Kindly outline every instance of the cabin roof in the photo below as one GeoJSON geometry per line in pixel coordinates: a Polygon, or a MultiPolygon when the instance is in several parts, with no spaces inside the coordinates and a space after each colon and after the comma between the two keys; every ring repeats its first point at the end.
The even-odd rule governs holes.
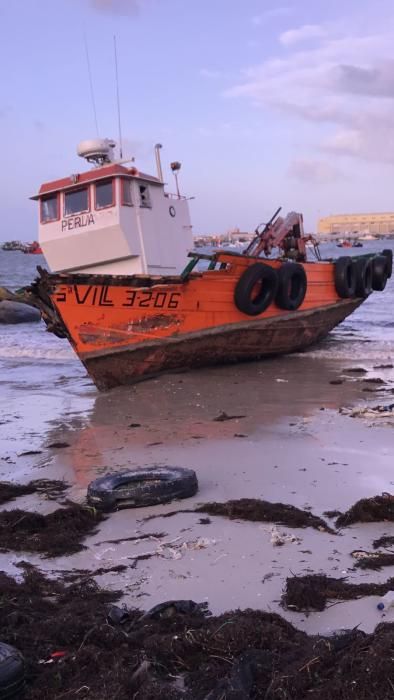
{"type": "Polygon", "coordinates": [[[97,181],[115,176],[133,179],[138,179],[159,185],[163,184],[159,179],[153,176],[140,172],[137,168],[133,167],[128,168],[119,164],[113,163],[87,171],[83,173],[74,174],[67,177],[41,184],[38,194],[32,196],[31,200],[37,200],[43,195],[52,193],[88,184],[97,181]]]}

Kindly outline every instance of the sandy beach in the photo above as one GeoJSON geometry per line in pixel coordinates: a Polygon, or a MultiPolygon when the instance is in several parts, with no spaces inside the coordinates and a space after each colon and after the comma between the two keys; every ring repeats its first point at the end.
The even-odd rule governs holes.
{"type": "MultiPolygon", "coordinates": [[[[331,534],[311,529],[292,529],[269,523],[246,522],[211,516],[205,525],[198,513],[181,513],[168,518],[159,517],[167,512],[208,502],[244,498],[255,498],[298,506],[326,519],[325,510],[345,510],[358,500],[393,490],[392,456],[394,447],[393,424],[389,419],[352,418],[339,412],[342,407],[386,403],[392,399],[394,371],[361,364],[366,374],[347,372],[356,365],[346,362],[305,355],[169,375],[99,395],[76,362],[70,375],[56,378],[51,389],[43,390],[38,380],[31,388],[32,400],[28,405],[18,402],[18,388],[23,389],[23,372],[16,368],[13,397],[2,398],[0,479],[24,483],[35,478],[62,479],[70,485],[69,498],[84,503],[88,483],[99,475],[129,467],[161,465],[186,466],[196,470],[200,490],[193,499],[149,508],[125,509],[111,514],[100,526],[99,531],[84,542],[87,548],[78,554],[51,559],[28,553],[0,554],[0,569],[18,575],[16,565],[22,558],[51,575],[56,572],[133,564],[135,556],[148,553],[153,555],[130,569],[97,577],[99,585],[123,590],[126,605],[144,609],[169,599],[190,599],[206,603],[215,615],[227,610],[252,608],[280,613],[301,629],[314,633],[327,634],[356,626],[370,632],[381,620],[394,620],[394,610],[378,613],[375,596],[339,603],[319,613],[302,614],[283,609],[280,601],[287,576],[321,573],[355,582],[384,582],[390,575],[390,567],[379,571],[355,570],[352,550],[371,550],[372,540],[392,531],[391,523],[360,523],[331,534]],[[113,544],[108,541],[151,533],[153,537],[113,544]],[[273,546],[274,532],[290,536],[283,546],[273,546]],[[221,412],[238,417],[223,422],[214,420],[221,412]],[[59,441],[69,445],[59,449],[47,447],[59,441]],[[32,450],[41,452],[33,456],[21,453],[32,450]],[[384,383],[364,381],[379,377],[384,383]]],[[[57,503],[32,494],[3,506],[47,513],[58,507],[57,503]]]]}

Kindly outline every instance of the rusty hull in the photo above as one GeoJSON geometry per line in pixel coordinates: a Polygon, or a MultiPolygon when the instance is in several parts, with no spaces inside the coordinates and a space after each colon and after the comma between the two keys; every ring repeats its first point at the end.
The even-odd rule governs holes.
{"type": "Polygon", "coordinates": [[[151,340],[118,349],[78,354],[89,374],[99,390],[106,390],[118,385],[131,384],[166,371],[195,368],[212,365],[254,360],[271,355],[289,353],[302,350],[321,340],[361,304],[363,299],[349,299],[316,309],[292,312],[271,318],[248,321],[155,340],[151,340]]]}

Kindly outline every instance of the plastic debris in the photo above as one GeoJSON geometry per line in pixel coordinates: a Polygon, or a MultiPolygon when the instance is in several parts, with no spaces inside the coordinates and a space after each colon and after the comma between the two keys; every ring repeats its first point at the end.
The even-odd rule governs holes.
{"type": "Polygon", "coordinates": [[[376,418],[394,417],[394,403],[386,405],[379,405],[372,407],[346,408],[340,408],[340,413],[351,417],[376,418]]]}
{"type": "Polygon", "coordinates": [[[376,607],[380,610],[387,609],[391,607],[394,607],[394,590],[390,590],[382,597],[376,607]]]}
{"type": "Polygon", "coordinates": [[[271,534],[271,538],[270,541],[273,546],[282,546],[288,542],[292,543],[296,542],[299,543],[303,540],[291,533],[280,532],[274,525],[270,530],[271,534]]]}

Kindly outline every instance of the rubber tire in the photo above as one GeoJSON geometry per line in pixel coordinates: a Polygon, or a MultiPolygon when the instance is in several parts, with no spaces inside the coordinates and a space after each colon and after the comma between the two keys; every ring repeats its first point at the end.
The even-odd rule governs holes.
{"type": "Polygon", "coordinates": [[[334,274],[335,278],[335,288],[339,297],[344,298],[350,298],[355,296],[356,286],[356,271],[354,263],[351,257],[343,256],[336,261],[334,274]]]}
{"type": "Polygon", "coordinates": [[[0,642],[0,700],[5,700],[9,698],[20,698],[25,681],[25,663],[22,654],[15,648],[7,644],[0,642]]]}
{"type": "Polygon", "coordinates": [[[388,278],[389,262],[387,256],[383,255],[376,255],[372,260],[373,271],[372,282],[372,289],[376,291],[383,291],[386,286],[388,278]]]}
{"type": "Polygon", "coordinates": [[[299,264],[290,262],[285,262],[280,268],[278,274],[279,282],[278,291],[276,297],[276,303],[279,308],[287,310],[296,310],[303,303],[307,289],[307,277],[303,266],[299,264]],[[296,288],[294,293],[293,287],[294,283],[298,284],[298,289],[296,288]]]}
{"type": "Polygon", "coordinates": [[[372,291],[373,270],[372,257],[363,257],[355,260],[356,276],[356,297],[361,298],[366,298],[372,291]]]}
{"type": "Polygon", "coordinates": [[[256,263],[247,268],[237,283],[234,294],[234,301],[237,308],[242,312],[250,316],[256,316],[264,312],[273,301],[276,295],[278,287],[278,276],[275,270],[268,265],[261,263],[256,263]],[[253,289],[260,282],[262,283],[261,290],[255,299],[252,296],[253,289]]]}
{"type": "Polygon", "coordinates": [[[393,250],[391,249],[386,249],[382,251],[382,255],[386,257],[388,261],[388,278],[391,278],[392,274],[393,264],[393,250]]]}
{"type": "Polygon", "coordinates": [[[174,500],[194,496],[198,489],[197,476],[193,470],[179,467],[152,467],[154,468],[132,469],[101,477],[90,483],[87,492],[87,498],[89,503],[102,510],[108,511],[126,507],[142,507],[164,503],[174,500]]]}

